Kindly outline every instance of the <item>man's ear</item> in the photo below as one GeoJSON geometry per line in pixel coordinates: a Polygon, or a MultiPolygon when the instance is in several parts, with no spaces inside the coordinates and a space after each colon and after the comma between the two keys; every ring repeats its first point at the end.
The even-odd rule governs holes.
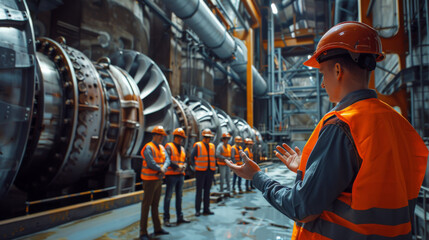
{"type": "Polygon", "coordinates": [[[339,80],[342,78],[344,71],[343,73],[343,69],[340,64],[341,63],[336,62],[338,63],[335,63],[335,72],[337,80],[339,80]]]}

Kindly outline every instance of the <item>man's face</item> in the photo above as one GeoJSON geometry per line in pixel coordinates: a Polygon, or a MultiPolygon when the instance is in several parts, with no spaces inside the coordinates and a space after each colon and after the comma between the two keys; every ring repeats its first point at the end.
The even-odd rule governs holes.
{"type": "Polygon", "coordinates": [[[153,137],[153,141],[158,144],[162,144],[162,142],[164,138],[164,136],[159,134],[155,134],[153,137]]]}
{"type": "Polygon", "coordinates": [[[174,142],[177,144],[181,145],[184,139],[185,138],[183,138],[179,136],[175,136],[174,138],[174,142]]]}
{"type": "Polygon", "coordinates": [[[229,139],[227,138],[222,138],[222,142],[225,144],[227,144],[229,139]]]}
{"type": "Polygon", "coordinates": [[[338,73],[336,68],[338,68],[337,64],[334,59],[330,60],[320,63],[320,66],[319,71],[322,75],[323,79],[320,87],[325,88],[325,89],[329,97],[329,100],[334,103],[338,103],[341,99],[340,98],[340,82],[338,78],[338,73]]]}

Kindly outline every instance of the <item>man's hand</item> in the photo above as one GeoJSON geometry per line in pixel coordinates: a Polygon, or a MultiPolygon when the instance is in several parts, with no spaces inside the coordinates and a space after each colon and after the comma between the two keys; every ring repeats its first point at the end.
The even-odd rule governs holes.
{"type": "Polygon", "coordinates": [[[231,160],[225,160],[226,164],[239,176],[243,178],[248,180],[252,180],[254,175],[261,170],[260,169],[259,167],[255,162],[248,158],[248,157],[244,152],[240,150],[239,152],[241,157],[243,160],[244,164],[239,166],[240,165],[233,164],[231,160]]]}
{"type": "Polygon", "coordinates": [[[160,169],[161,174],[165,174],[166,170],[164,167],[161,167],[161,171],[160,169]]]}
{"type": "Polygon", "coordinates": [[[299,165],[300,165],[302,153],[298,147],[295,147],[295,151],[286,144],[284,143],[283,142],[282,147],[278,145],[277,144],[276,149],[278,151],[274,151],[276,156],[293,172],[297,172],[299,165]]]}

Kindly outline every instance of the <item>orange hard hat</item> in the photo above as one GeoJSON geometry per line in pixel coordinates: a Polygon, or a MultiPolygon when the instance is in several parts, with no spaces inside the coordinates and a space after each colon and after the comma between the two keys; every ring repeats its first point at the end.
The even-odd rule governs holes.
{"type": "Polygon", "coordinates": [[[236,143],[242,143],[243,141],[241,137],[240,136],[236,136],[234,140],[235,140],[236,143]]]}
{"type": "Polygon", "coordinates": [[[188,138],[187,137],[184,130],[181,128],[177,128],[173,131],[173,135],[175,136],[179,136],[184,138],[188,138]]]}
{"type": "Polygon", "coordinates": [[[202,131],[202,136],[205,137],[214,137],[214,136],[211,130],[207,128],[202,131]]]}
{"type": "Polygon", "coordinates": [[[254,143],[252,139],[251,138],[247,138],[244,140],[245,144],[253,144],[254,143]]]}
{"type": "Polygon", "coordinates": [[[231,135],[228,133],[223,133],[222,136],[222,138],[231,138],[231,135]]]}
{"type": "Polygon", "coordinates": [[[364,23],[352,21],[340,23],[334,26],[325,33],[320,40],[314,53],[308,60],[303,63],[306,66],[317,68],[320,68],[319,62],[334,56],[346,53],[346,51],[340,51],[329,56],[328,54],[328,50],[339,49],[347,50],[351,57],[357,62],[355,58],[359,56],[359,54],[373,54],[377,62],[381,61],[386,57],[382,52],[382,46],[380,38],[376,30],[364,23]]]}
{"type": "Polygon", "coordinates": [[[161,126],[156,126],[152,131],[153,134],[158,134],[162,135],[167,136],[167,134],[163,127],[161,126]]]}

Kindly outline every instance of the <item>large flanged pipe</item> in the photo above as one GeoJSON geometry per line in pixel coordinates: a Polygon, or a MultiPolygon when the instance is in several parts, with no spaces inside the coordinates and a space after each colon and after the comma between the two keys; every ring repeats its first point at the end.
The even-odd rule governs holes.
{"type": "Polygon", "coordinates": [[[247,138],[251,138],[254,142],[255,140],[255,135],[253,130],[247,122],[243,119],[239,117],[232,117],[232,119],[236,127],[238,128],[239,132],[239,137],[240,135],[243,139],[247,138]]]}
{"type": "Polygon", "coordinates": [[[40,68],[40,80],[43,86],[36,94],[38,114],[33,115],[33,137],[25,155],[23,163],[15,183],[21,189],[31,192],[40,192],[40,188],[50,190],[68,187],[80,180],[105,172],[109,165],[116,156],[126,158],[138,151],[136,143],[140,143],[143,136],[143,106],[139,97],[139,92],[132,78],[120,69],[110,65],[108,60],[94,64],[81,52],[66,45],[64,38],[58,42],[48,38],[40,38],[37,43],[37,58],[40,68]]]}

